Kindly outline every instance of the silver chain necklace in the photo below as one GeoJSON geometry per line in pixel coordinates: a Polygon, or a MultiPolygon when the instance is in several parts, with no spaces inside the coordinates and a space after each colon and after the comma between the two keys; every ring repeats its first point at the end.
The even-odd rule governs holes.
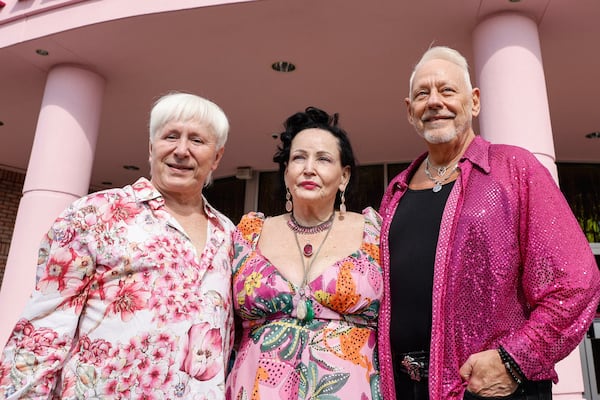
{"type": "Polygon", "coordinates": [[[458,168],[458,163],[456,163],[451,169],[449,165],[435,168],[438,176],[435,179],[432,175],[430,171],[430,164],[428,156],[427,156],[425,161],[426,163],[425,173],[429,180],[435,183],[432,191],[437,193],[442,189],[442,185],[446,183],[458,168]]]}
{"type": "Polygon", "coordinates": [[[310,258],[312,255],[312,245],[311,247],[311,251],[309,255],[306,254],[306,245],[303,251],[298,239],[298,232],[294,230],[294,235],[304,270],[302,286],[297,288],[297,291],[300,297],[296,307],[296,314],[299,319],[305,322],[310,322],[314,317],[314,311],[311,300],[307,296],[308,276],[314,262],[317,258],[319,253],[329,234],[333,225],[333,223],[328,226],[327,231],[322,241],[318,247],[314,255],[314,258],[310,258]],[[305,261],[305,257],[309,260],[305,261]]]}

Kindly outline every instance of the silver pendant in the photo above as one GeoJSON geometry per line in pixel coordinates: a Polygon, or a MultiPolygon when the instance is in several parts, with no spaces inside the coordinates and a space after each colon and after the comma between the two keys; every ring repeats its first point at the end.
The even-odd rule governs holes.
{"type": "Polygon", "coordinates": [[[432,187],[433,192],[437,193],[438,192],[442,189],[442,185],[438,182],[436,182],[433,188],[432,187]]]}

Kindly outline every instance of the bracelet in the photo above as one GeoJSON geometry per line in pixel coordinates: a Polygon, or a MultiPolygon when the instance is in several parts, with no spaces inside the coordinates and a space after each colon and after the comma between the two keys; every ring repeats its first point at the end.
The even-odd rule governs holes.
{"type": "Polygon", "coordinates": [[[523,380],[518,376],[524,376],[521,370],[517,364],[507,351],[501,346],[498,347],[498,352],[503,363],[507,371],[513,380],[519,385],[523,384],[523,380]]]}

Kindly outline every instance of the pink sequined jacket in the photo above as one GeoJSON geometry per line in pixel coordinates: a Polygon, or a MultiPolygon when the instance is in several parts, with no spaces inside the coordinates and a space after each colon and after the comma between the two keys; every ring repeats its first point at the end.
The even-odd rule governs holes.
{"type": "MultiPolygon", "coordinates": [[[[465,387],[458,370],[470,354],[503,346],[514,358],[529,380],[558,379],[553,365],[572,351],[579,344],[594,317],[600,293],[600,275],[588,243],[562,194],[549,173],[529,151],[513,146],[492,144],[477,136],[470,145],[460,162],[461,173],[449,197],[442,217],[434,269],[432,327],[429,380],[430,399],[462,399],[465,387]]],[[[381,368],[381,386],[386,400],[395,399],[391,356],[389,331],[391,307],[389,297],[389,228],[399,201],[406,191],[409,178],[427,155],[423,154],[391,182],[384,195],[380,211],[383,221],[381,235],[381,249],[386,285],[379,323],[379,345],[381,368]]]]}

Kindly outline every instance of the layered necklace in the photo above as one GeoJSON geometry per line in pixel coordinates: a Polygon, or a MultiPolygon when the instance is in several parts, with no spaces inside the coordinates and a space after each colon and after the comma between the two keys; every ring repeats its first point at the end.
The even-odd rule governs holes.
{"type": "MultiPolygon", "coordinates": [[[[335,213],[334,211],[329,218],[329,219],[315,226],[304,226],[298,223],[293,214],[294,213],[290,213],[290,219],[286,222],[290,228],[294,233],[298,243],[297,234],[306,235],[316,234],[331,228],[335,213]]],[[[302,253],[307,257],[311,257],[313,253],[313,248],[309,241],[303,248],[302,253]]]]}
{"type": "Polygon", "coordinates": [[[436,170],[437,176],[433,177],[430,171],[430,167],[431,167],[428,156],[427,156],[425,160],[426,166],[425,173],[429,180],[434,182],[433,192],[438,192],[442,189],[442,185],[446,183],[450,179],[452,175],[458,168],[458,162],[452,168],[450,165],[437,167],[433,168],[436,170]]]}
{"type": "Polygon", "coordinates": [[[296,314],[298,318],[306,322],[310,322],[314,317],[314,311],[311,300],[307,296],[308,276],[313,264],[316,259],[332,228],[335,212],[335,210],[328,220],[318,225],[311,227],[302,226],[297,222],[292,214],[290,214],[290,219],[287,224],[294,233],[295,241],[301,258],[301,262],[304,268],[303,278],[301,286],[297,289],[300,299],[297,304],[296,309],[296,314]],[[305,235],[319,233],[326,230],[326,234],[314,253],[312,245],[308,243],[303,247],[299,243],[298,235],[305,235]]]}

